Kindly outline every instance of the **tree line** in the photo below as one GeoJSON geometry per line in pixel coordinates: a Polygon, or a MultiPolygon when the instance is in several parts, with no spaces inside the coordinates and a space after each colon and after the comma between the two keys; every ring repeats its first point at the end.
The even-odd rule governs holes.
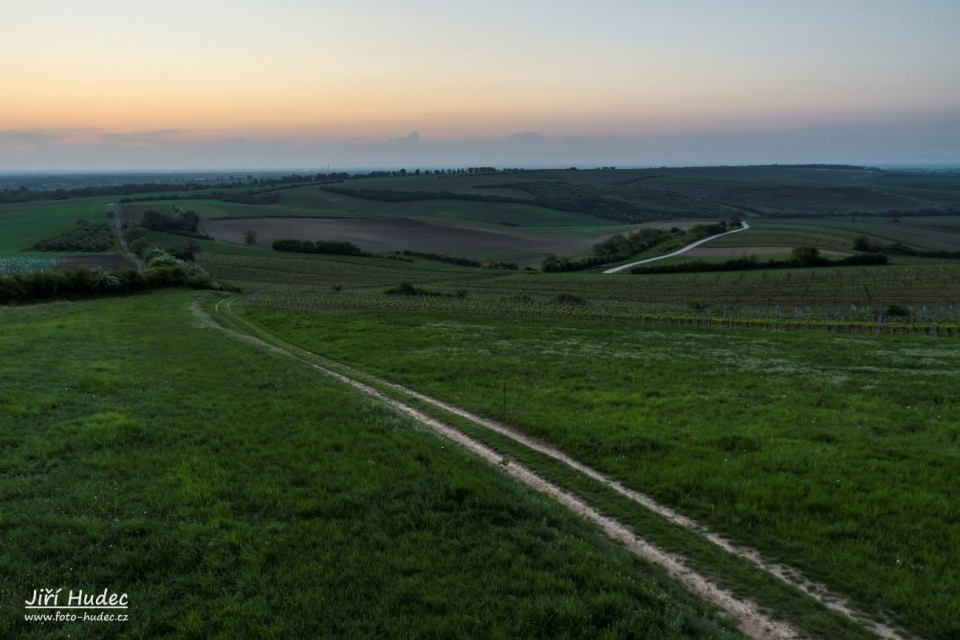
{"type": "Polygon", "coordinates": [[[303,253],[344,255],[353,256],[370,256],[371,254],[362,251],[358,246],[346,241],[327,241],[319,240],[315,241],[290,239],[277,239],[271,244],[273,251],[303,253]]]}

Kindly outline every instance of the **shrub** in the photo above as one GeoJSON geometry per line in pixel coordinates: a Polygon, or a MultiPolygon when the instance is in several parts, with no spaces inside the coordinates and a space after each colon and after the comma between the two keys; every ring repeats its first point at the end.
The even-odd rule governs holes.
{"type": "Polygon", "coordinates": [[[148,238],[148,230],[142,227],[132,227],[125,230],[123,234],[125,239],[129,244],[139,239],[144,239],[148,238]]]}
{"type": "Polygon", "coordinates": [[[793,248],[791,255],[792,259],[800,265],[803,266],[812,266],[822,263],[824,259],[820,255],[819,250],[811,246],[802,245],[793,248]]]}
{"type": "Polygon", "coordinates": [[[887,306],[883,314],[888,317],[900,317],[909,318],[911,314],[909,309],[900,305],[892,304],[887,306]]]}

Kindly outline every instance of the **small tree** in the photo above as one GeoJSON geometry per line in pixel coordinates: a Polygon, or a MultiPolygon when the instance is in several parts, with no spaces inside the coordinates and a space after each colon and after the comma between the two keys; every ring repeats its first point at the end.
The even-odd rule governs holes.
{"type": "Polygon", "coordinates": [[[818,264],[821,260],[820,254],[819,250],[811,246],[798,246],[793,248],[792,253],[792,259],[802,266],[810,266],[818,264]]]}
{"type": "Polygon", "coordinates": [[[852,246],[853,250],[858,251],[867,252],[871,250],[871,243],[868,237],[864,235],[857,235],[853,240],[852,246]]]}
{"type": "Polygon", "coordinates": [[[257,231],[252,229],[246,229],[243,233],[245,243],[250,246],[257,246],[257,231]]]}

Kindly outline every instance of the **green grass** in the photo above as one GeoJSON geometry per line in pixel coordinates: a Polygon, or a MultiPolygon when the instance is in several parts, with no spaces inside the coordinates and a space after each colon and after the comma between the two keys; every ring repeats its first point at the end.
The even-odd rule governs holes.
{"type": "Polygon", "coordinates": [[[413,423],[298,365],[203,325],[189,307],[213,296],[190,291],[100,301],[0,309],[0,497],[0,536],[4,539],[1,634],[5,637],[452,637],[732,637],[657,571],[632,558],[569,513],[413,423]],[[130,622],[98,625],[24,622],[23,602],[33,590],[44,587],[126,592],[130,598],[130,622]]]}
{"type": "Polygon", "coordinates": [[[97,223],[109,222],[107,218],[108,209],[106,205],[116,199],[102,197],[71,200],[59,202],[48,201],[0,206],[0,256],[45,257],[76,254],[77,252],[70,253],[26,252],[25,250],[38,241],[74,227],[77,220],[82,219],[97,223]]]}
{"type": "Polygon", "coordinates": [[[642,330],[588,324],[409,314],[294,313],[250,307],[245,316],[302,346],[512,424],[664,501],[848,594],[869,612],[882,612],[926,638],[956,638],[960,574],[953,560],[960,538],[954,482],[960,470],[960,406],[954,396],[960,347],[952,341],[894,337],[864,338],[827,335],[693,331],[665,328],[642,330]]]}
{"type": "MultiPolygon", "coordinates": [[[[3,610],[0,637],[177,636],[596,636],[709,637],[723,635],[696,604],[648,567],[628,557],[562,510],[412,424],[287,361],[201,326],[187,307],[205,294],[175,292],[107,301],[0,309],[0,521],[3,610]],[[132,595],[131,623],[126,627],[32,626],[23,622],[22,602],[33,588],[123,589],[132,595]]],[[[246,316],[299,344],[519,426],[568,450],[575,456],[850,595],[870,614],[888,615],[927,639],[955,638],[960,574],[954,564],[960,520],[955,498],[960,411],[955,395],[960,351],[950,339],[696,329],[667,326],[684,314],[788,327],[853,312],[874,332],[873,314],[891,304],[913,306],[920,318],[910,330],[929,332],[931,316],[957,321],[958,263],[919,261],[885,267],[651,276],[509,272],[459,268],[434,262],[290,255],[223,242],[198,240],[200,263],[218,277],[246,284],[259,302],[324,309],[320,314],[249,308],[246,316]],[[387,300],[382,291],[403,281],[441,292],[467,291],[467,298],[387,300]],[[587,304],[568,308],[550,302],[563,293],[581,297],[587,304]]],[[[280,203],[263,207],[210,201],[178,201],[202,215],[402,215],[509,230],[507,221],[541,234],[596,234],[620,229],[587,216],[524,205],[438,201],[383,203],[326,194],[313,187],[284,191],[280,203]]],[[[543,459],[480,434],[508,454],[580,492],[738,590],[826,638],[836,620],[800,604],[747,569],[543,459]]],[[[846,247],[860,232],[881,241],[952,250],[953,234],[857,214],[857,222],[841,217],[750,221],[756,227],[727,241],[761,245],[780,235],[794,243],[846,247]]],[[[28,256],[21,249],[84,218],[100,222],[110,198],[0,206],[0,256],[28,256]]],[[[769,168],[667,170],[664,186],[751,195],[744,183],[783,185],[785,173],[769,168]]],[[[646,181],[659,170],[523,172],[522,179],[565,179],[592,187],[646,181]]],[[[796,170],[790,179],[822,188],[844,186],[851,173],[796,170]]],[[[894,203],[922,188],[897,178],[876,201],[894,203]]],[[[948,180],[921,185],[925,195],[950,194],[948,180]]],[[[183,246],[184,237],[151,233],[156,243],[183,246]]],[[[924,225],[956,224],[956,218],[933,216],[924,225]]],[[[835,637],[858,637],[848,627],[837,627],[835,637]]]]}
{"type": "Polygon", "coordinates": [[[706,245],[711,247],[752,245],[757,246],[778,245],[791,246],[807,244],[826,249],[850,251],[855,237],[862,235],[867,236],[872,243],[886,245],[902,242],[924,251],[960,251],[960,233],[949,233],[929,227],[948,224],[946,220],[938,222],[928,221],[923,225],[911,222],[891,223],[886,219],[872,221],[830,218],[818,218],[807,217],[795,219],[762,219],[750,221],[751,229],[714,241],[706,245]]]}
{"type": "MultiPolygon", "coordinates": [[[[430,221],[458,221],[477,222],[492,226],[544,227],[549,228],[576,227],[612,227],[616,225],[610,221],[587,214],[561,211],[531,205],[510,203],[475,202],[455,200],[430,200],[410,202],[383,202],[358,198],[327,192],[314,187],[284,191],[280,201],[275,207],[297,211],[307,211],[314,215],[339,215],[369,217],[413,217],[430,221]]],[[[437,184],[442,188],[444,180],[437,180],[437,184]]]]}
{"type": "Polygon", "coordinates": [[[195,212],[203,219],[225,217],[408,217],[434,222],[465,222],[497,229],[532,228],[545,233],[572,233],[591,236],[606,232],[615,233],[621,228],[612,221],[587,214],[554,210],[538,206],[518,203],[475,202],[456,200],[431,200],[411,202],[381,202],[332,193],[311,186],[284,190],[278,203],[270,205],[253,205],[214,201],[171,200],[162,202],[136,203],[125,205],[132,210],[141,211],[177,204],[195,212]]]}

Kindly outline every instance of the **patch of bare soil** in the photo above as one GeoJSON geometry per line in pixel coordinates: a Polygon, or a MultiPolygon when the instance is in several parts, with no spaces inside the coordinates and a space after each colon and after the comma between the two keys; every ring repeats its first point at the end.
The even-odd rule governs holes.
{"type": "Polygon", "coordinates": [[[916,227],[927,231],[956,235],[960,235],[960,225],[916,225],[916,227]]]}
{"type": "Polygon", "coordinates": [[[56,269],[63,269],[79,267],[91,268],[98,267],[109,269],[132,268],[136,268],[136,264],[121,254],[110,254],[109,255],[83,256],[62,258],[56,269]]]}

